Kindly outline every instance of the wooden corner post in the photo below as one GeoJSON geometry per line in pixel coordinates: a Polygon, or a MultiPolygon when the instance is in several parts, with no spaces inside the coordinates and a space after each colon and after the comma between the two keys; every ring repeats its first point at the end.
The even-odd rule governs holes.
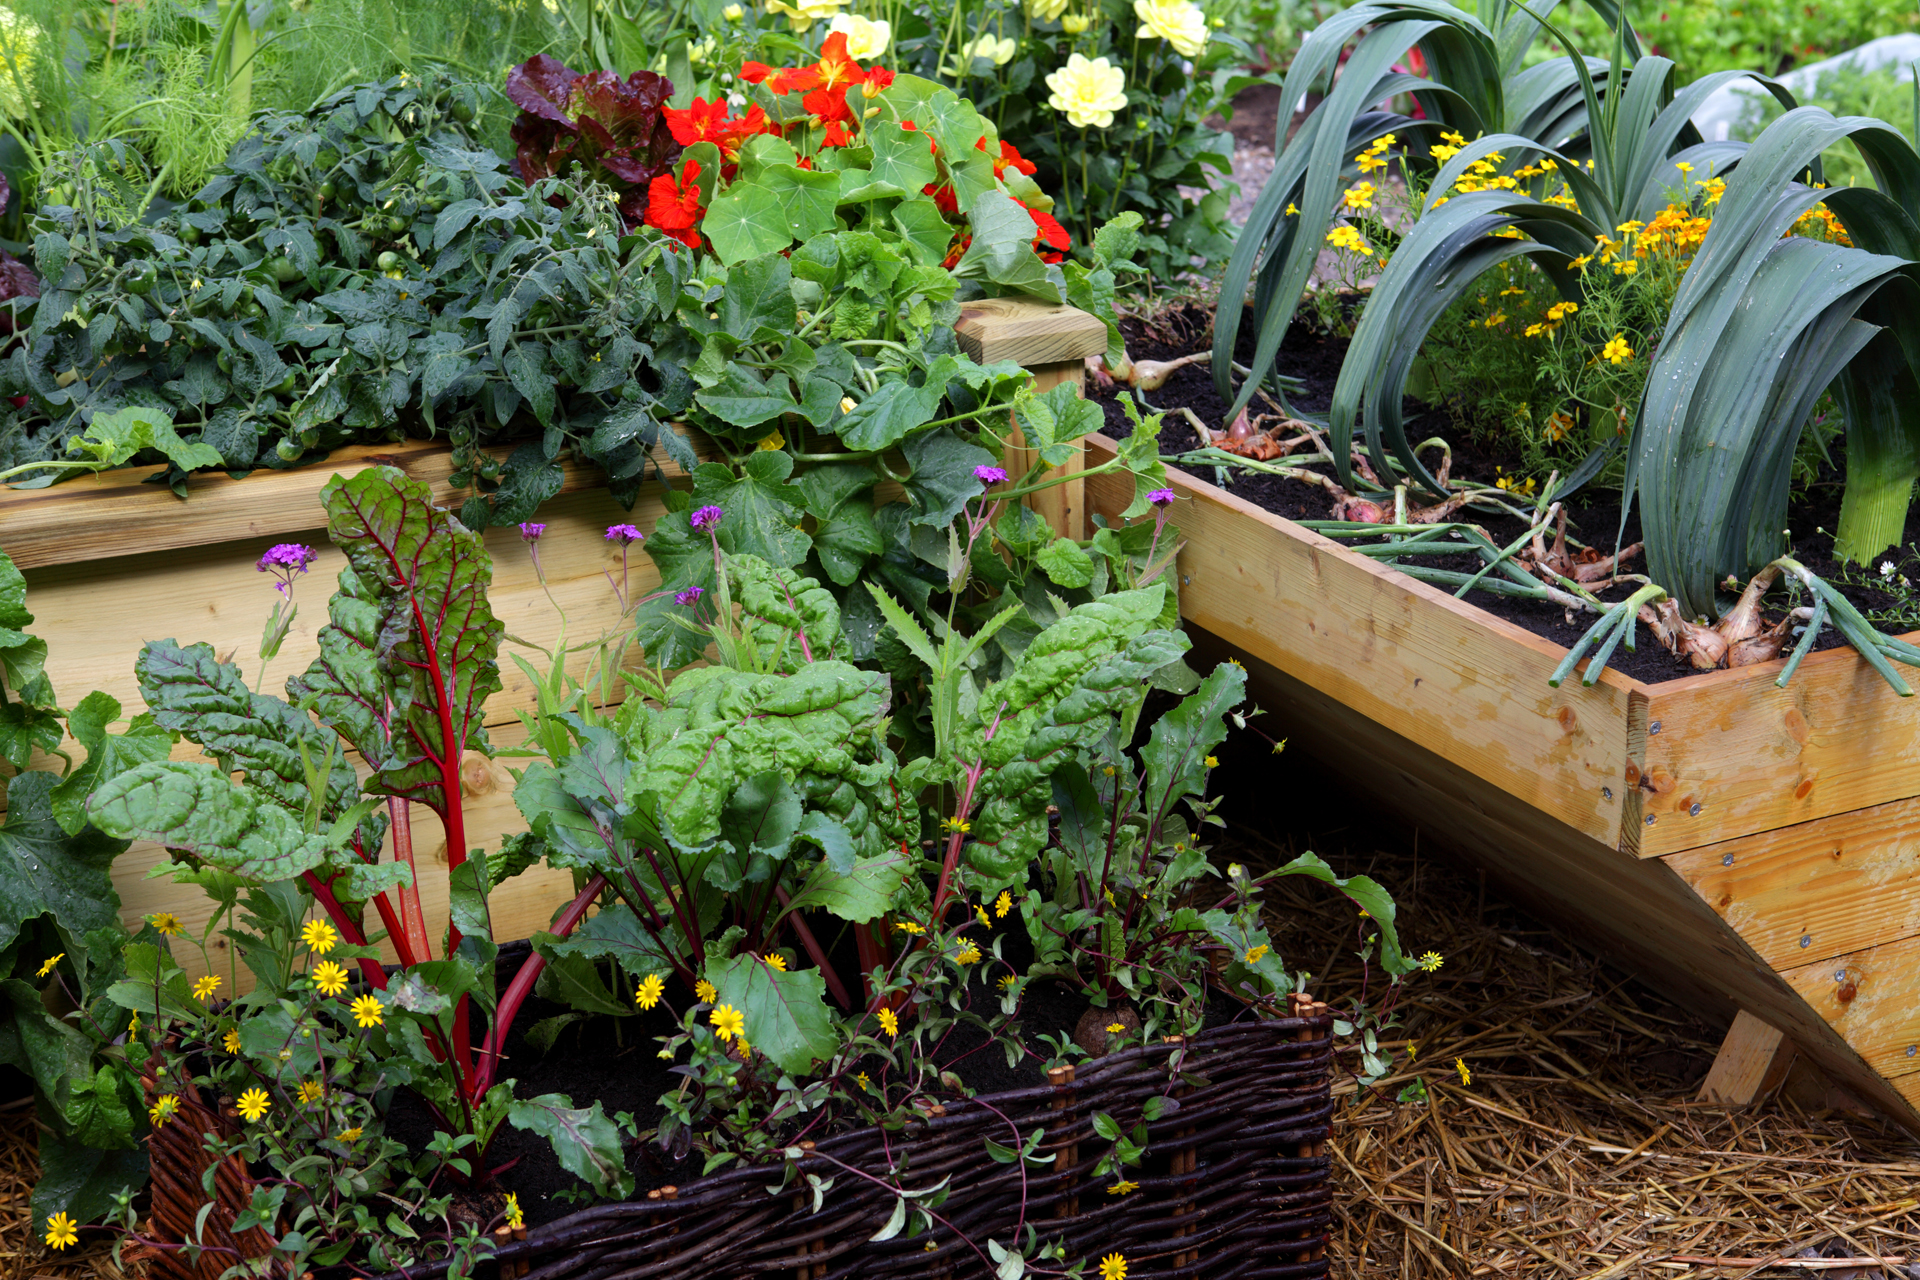
{"type": "MultiPolygon", "coordinates": [[[[1021,299],[995,298],[966,303],[955,329],[962,349],[981,365],[1009,359],[1033,372],[1035,389],[1043,392],[1065,381],[1082,388],[1086,358],[1106,351],[1107,333],[1103,321],[1076,308],[1021,299]]],[[[1075,480],[1032,494],[1028,504],[1059,533],[1079,540],[1089,535],[1083,481],[1075,480]]],[[[1008,470],[1017,476],[1034,463],[1031,451],[1017,447],[1023,440],[1016,423],[1009,441],[1008,470]]],[[[1082,455],[1076,452],[1063,469],[1071,474],[1083,469],[1082,455]]]]}

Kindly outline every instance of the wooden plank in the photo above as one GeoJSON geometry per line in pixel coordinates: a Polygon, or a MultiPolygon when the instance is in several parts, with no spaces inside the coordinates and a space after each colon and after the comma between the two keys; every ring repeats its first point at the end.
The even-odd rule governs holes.
{"type": "MultiPolygon", "coordinates": [[[[1088,537],[1085,504],[1085,481],[1076,479],[1032,494],[1025,501],[1061,535],[1080,540],[1088,537]]],[[[1080,359],[1033,368],[1034,390],[1042,392],[1069,381],[1078,389],[1084,389],[1085,364],[1080,359]]],[[[1034,452],[1021,447],[1024,438],[1016,420],[1008,436],[1007,471],[1017,479],[1036,461],[1034,452]]],[[[1070,475],[1084,470],[1084,455],[1076,451],[1061,470],[1070,475]]]]}
{"type": "Polygon", "coordinates": [[[1633,833],[1641,856],[1657,856],[1920,795],[1920,719],[1851,648],[1811,654],[1786,690],[1775,688],[1780,662],[1648,686],[1649,723],[1640,781],[1647,818],[1633,833]]]}
{"type": "MultiPolygon", "coordinates": [[[[1585,942],[1606,959],[1636,972],[1662,993],[1706,1014],[1728,1018],[1743,1008],[1779,1028],[1831,1077],[1908,1127],[1920,1128],[1920,1112],[1733,932],[1661,861],[1636,859],[1555,819],[1525,801],[1475,778],[1446,742],[1436,749],[1414,742],[1235,644],[1188,625],[1196,650],[1189,660],[1200,672],[1231,655],[1244,662],[1264,732],[1291,742],[1275,768],[1303,756],[1364,792],[1369,807],[1410,827],[1424,851],[1436,845],[1488,871],[1512,899],[1585,942]]],[[[1407,937],[1404,943],[1418,951],[1421,940],[1407,937]]]]}
{"type": "MultiPolygon", "coordinates": [[[[317,631],[327,622],[327,601],[345,557],[311,524],[322,515],[314,506],[298,519],[309,527],[238,541],[29,570],[27,601],[36,618],[31,630],[49,640],[48,673],[64,706],[99,688],[118,699],[129,716],[142,709],[132,666],[145,641],[170,637],[184,644],[204,641],[239,663],[251,681],[258,675],[260,631],[276,597],[268,577],[255,571],[256,558],[273,542],[298,533],[320,553],[310,572],[294,586],[299,613],[279,656],[267,666],[263,688],[278,691],[317,656],[317,631]]],[[[555,604],[567,613],[569,644],[587,642],[619,624],[620,609],[607,574],[620,577],[621,551],[603,537],[606,525],[631,521],[646,532],[665,511],[655,488],[628,513],[602,488],[554,498],[541,508],[548,530],[539,544],[548,587],[542,589],[526,545],[513,528],[489,530],[485,536],[495,564],[489,598],[508,635],[550,648],[561,627],[555,604]]],[[[518,651],[543,670],[546,662],[529,648],[508,643],[500,659],[504,689],[487,702],[488,723],[508,722],[534,702],[529,681],[505,655],[518,651]]],[[[649,558],[637,545],[628,552],[629,590],[636,599],[660,583],[649,558]]],[[[574,654],[568,669],[583,674],[590,655],[574,654]]],[[[629,650],[626,663],[637,666],[643,655],[629,650]]]]}
{"type": "Polygon", "coordinates": [[[975,361],[986,365],[1007,359],[1030,369],[1082,359],[1106,351],[1107,329],[1100,319],[1073,307],[1040,303],[1028,299],[992,298],[965,302],[955,330],[961,347],[975,361]]]}
{"type": "MultiPolygon", "coordinates": [[[[1592,689],[1570,679],[1556,691],[1546,681],[1564,652],[1547,642],[1213,487],[1176,473],[1171,482],[1178,499],[1172,517],[1187,542],[1178,563],[1182,616],[1407,738],[1442,750],[1471,774],[1610,847],[1620,841],[1630,696],[1640,686],[1608,670],[1592,689]]],[[[1131,478],[1115,473],[1088,480],[1089,509],[1113,517],[1134,497],[1131,478]]],[[[1090,467],[1114,455],[1114,441],[1094,436],[1087,447],[1090,467]]]]}
{"type": "Polygon", "coordinates": [[[1871,1068],[1887,1078],[1902,1078],[1920,1072],[1920,937],[1908,937],[1789,970],[1782,975],[1810,1008],[1825,1018],[1837,1034],[1842,1035],[1871,1068]]]}
{"type": "MultiPolygon", "coordinates": [[[[411,441],[394,445],[358,446],[338,450],[325,462],[287,471],[256,470],[237,480],[219,472],[196,474],[186,481],[189,497],[182,501],[166,486],[144,482],[166,468],[124,468],[36,490],[0,489],[0,545],[22,569],[303,532],[326,523],[317,516],[319,491],[334,474],[352,474],[375,465],[393,465],[432,486],[436,502],[456,508],[472,491],[451,486],[452,456],[445,442],[411,441]]],[[[606,479],[597,469],[564,461],[562,494],[603,488],[606,479]]],[[[684,471],[668,462],[663,470],[670,479],[684,479],[684,471]]],[[[696,444],[704,453],[713,447],[701,436],[696,444]]],[[[508,447],[489,450],[504,458],[508,447]]]]}
{"type": "Polygon", "coordinates": [[[1663,860],[1770,965],[1777,969],[1796,968],[1920,933],[1920,894],[1914,891],[1920,869],[1920,800],[1908,799],[1667,855],[1663,860]]]}
{"type": "Polygon", "coordinates": [[[1736,1016],[1696,1097],[1701,1101],[1746,1108],[1767,1097],[1784,1082],[1795,1055],[1795,1046],[1778,1029],[1742,1009],[1736,1016]]]}

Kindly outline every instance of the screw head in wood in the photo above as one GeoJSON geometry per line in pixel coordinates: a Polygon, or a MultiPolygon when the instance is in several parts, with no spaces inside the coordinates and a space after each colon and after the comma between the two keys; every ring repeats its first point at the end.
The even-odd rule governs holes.
{"type": "Polygon", "coordinates": [[[1648,814],[1645,819],[1645,825],[1650,826],[1656,824],[1656,815],[1648,814]]]}
{"type": "Polygon", "coordinates": [[[1699,802],[1695,802],[1690,807],[1689,814],[1693,817],[1699,817],[1702,811],[1702,806],[1699,802]]]}
{"type": "Polygon", "coordinates": [[[1735,855],[1731,853],[1723,854],[1722,863],[1723,866],[1730,866],[1734,865],[1735,855]]]}
{"type": "Polygon", "coordinates": [[[1799,942],[1799,946],[1804,949],[1811,946],[1812,940],[1811,935],[1803,935],[1799,942]]]}
{"type": "Polygon", "coordinates": [[[1904,1052],[1907,1057],[1913,1057],[1920,1053],[1920,1045],[1909,1045],[1904,1052]]]}
{"type": "Polygon", "coordinates": [[[1602,791],[1603,799],[1610,800],[1613,798],[1611,788],[1609,787],[1603,786],[1602,791]]]}
{"type": "Polygon", "coordinates": [[[1650,723],[1648,730],[1649,734],[1658,734],[1661,730],[1662,726],[1661,722],[1656,720],[1650,723]]]}

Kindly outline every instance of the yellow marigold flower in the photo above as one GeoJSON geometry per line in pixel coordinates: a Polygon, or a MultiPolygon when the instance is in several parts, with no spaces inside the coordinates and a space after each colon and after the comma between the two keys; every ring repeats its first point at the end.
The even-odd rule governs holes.
{"type": "Polygon", "coordinates": [[[204,1002],[212,998],[220,986],[221,980],[218,976],[208,975],[196,980],[192,986],[192,992],[196,999],[204,1002]]]}
{"type": "Polygon", "coordinates": [[[723,1004],[716,1007],[710,1013],[709,1020],[715,1035],[727,1042],[744,1033],[744,1015],[732,1006],[723,1004]]]}
{"type": "Polygon", "coordinates": [[[1126,1029],[1124,1024],[1119,1022],[1115,1022],[1107,1025],[1105,1029],[1108,1034],[1122,1034],[1126,1029]]]}
{"type": "Polygon", "coordinates": [[[963,965],[971,965],[979,962],[982,954],[976,944],[969,942],[955,956],[956,962],[963,965]]]}
{"type": "Polygon", "coordinates": [[[223,1046],[230,1055],[239,1055],[241,1051],[240,1037],[236,1028],[227,1031],[223,1040],[223,1046]]]}
{"type": "Polygon", "coordinates": [[[1525,289],[1516,286],[1506,288],[1500,291],[1500,296],[1524,296],[1526,291],[1525,289]]]}
{"type": "Polygon", "coordinates": [[[299,1102],[303,1104],[311,1104],[323,1098],[325,1093],[324,1086],[318,1081],[303,1081],[298,1085],[297,1094],[299,1102]]]}
{"type": "Polygon", "coordinates": [[[171,912],[161,912],[148,917],[148,922],[161,934],[169,937],[181,935],[184,931],[177,915],[171,912]]]}
{"type": "Polygon", "coordinates": [[[717,998],[717,989],[705,979],[696,980],[695,991],[696,995],[701,1002],[710,1003],[717,998]]]}
{"type": "Polygon", "coordinates": [[[1285,216],[1295,216],[1299,212],[1296,204],[1290,201],[1284,212],[1285,216]]]}
{"type": "Polygon", "coordinates": [[[1009,913],[1012,907],[1010,892],[1003,890],[997,897],[994,905],[996,918],[1005,918],[1009,913]]]}
{"type": "Polygon", "coordinates": [[[1364,210],[1372,207],[1375,193],[1374,183],[1369,182],[1361,182],[1356,184],[1342,195],[1342,202],[1345,208],[1352,210],[1364,210]]]}
{"type": "Polygon", "coordinates": [[[788,962],[784,956],[776,953],[771,953],[762,958],[770,968],[785,972],[788,968],[788,962]]]}
{"type": "Polygon", "coordinates": [[[1497,327],[1507,321],[1507,317],[1503,310],[1496,310],[1493,315],[1489,316],[1483,323],[1484,327],[1489,328],[1497,327]]]}
{"type": "Polygon", "coordinates": [[[1627,259],[1613,263],[1614,274],[1625,275],[1632,275],[1637,274],[1639,263],[1633,259],[1627,259]]]}
{"type": "Polygon", "coordinates": [[[1616,231],[1626,234],[1633,234],[1643,229],[1646,223],[1636,220],[1630,220],[1616,225],[1616,231]]]}
{"type": "Polygon", "coordinates": [[[1268,953],[1270,949],[1267,945],[1261,944],[1250,949],[1245,953],[1244,962],[1250,966],[1259,963],[1268,953]]]}
{"type": "Polygon", "coordinates": [[[309,921],[303,928],[301,936],[304,944],[310,951],[323,955],[331,951],[338,943],[339,935],[329,922],[322,920],[309,921]]]}
{"type": "Polygon", "coordinates": [[[894,923],[894,928],[898,931],[915,936],[924,934],[925,930],[923,926],[914,921],[899,921],[894,923]]]}
{"type": "Polygon", "coordinates": [[[1472,1077],[1471,1072],[1462,1058],[1457,1057],[1455,1066],[1463,1085],[1470,1085],[1472,1077]]]}
{"type": "Polygon", "coordinates": [[[1097,127],[1102,129],[1112,126],[1115,112],[1126,109],[1125,74],[1104,57],[1089,60],[1077,52],[1070,55],[1066,66],[1045,76],[1050,93],[1048,103],[1054,110],[1065,113],[1070,124],[1077,128],[1097,127]]]}
{"type": "Polygon", "coordinates": [[[56,954],[45,961],[38,969],[37,977],[44,978],[51,974],[60,961],[64,958],[65,952],[56,954]]]}
{"type": "Polygon", "coordinates": [[[1676,161],[1674,167],[1684,175],[1690,173],[1694,167],[1690,163],[1682,161],[1676,161]]]}
{"type": "Polygon", "coordinates": [[[1565,412],[1556,412],[1549,419],[1544,428],[1546,434],[1550,441],[1557,442],[1563,439],[1571,430],[1575,424],[1573,418],[1565,412]]]}
{"type": "Polygon", "coordinates": [[[260,1087],[252,1087],[242,1093],[236,1101],[236,1109],[248,1122],[257,1122],[267,1113],[271,1105],[269,1095],[260,1087]]]}
{"type": "Polygon", "coordinates": [[[335,961],[323,961],[312,971],[312,978],[315,986],[321,993],[330,997],[339,995],[347,985],[348,977],[346,969],[335,961]]]}
{"type": "Polygon", "coordinates": [[[1130,1194],[1139,1188],[1137,1183],[1124,1179],[1107,1188],[1107,1193],[1111,1195],[1124,1196],[1130,1194]]]}
{"type": "Polygon", "coordinates": [[[45,1243],[57,1251],[63,1251],[78,1241],[77,1222],[63,1211],[53,1215],[48,1219],[45,1243]]]}
{"type": "Polygon", "coordinates": [[[1363,255],[1370,255],[1375,251],[1356,228],[1343,224],[1332,229],[1326,236],[1326,242],[1338,248],[1363,255]]]}
{"type": "Polygon", "coordinates": [[[1421,969],[1429,972],[1436,971],[1441,968],[1444,962],[1443,958],[1439,953],[1429,950],[1421,955],[1418,959],[1418,963],[1421,969]]]}
{"type": "Polygon", "coordinates": [[[1578,312],[1579,308],[1577,303],[1569,301],[1563,301],[1554,304],[1548,308],[1546,315],[1549,320],[1557,322],[1568,316],[1578,312]]]}
{"type": "Polygon", "coordinates": [[[878,1020],[885,1033],[891,1037],[898,1035],[898,1017],[891,1008],[882,1007],[877,1013],[878,1020]]]}
{"type": "Polygon", "coordinates": [[[177,1095],[166,1094],[158,1097],[149,1109],[150,1122],[157,1128],[164,1125],[178,1110],[180,1104],[177,1095]]]}
{"type": "Polygon", "coordinates": [[[1582,255],[1573,259],[1569,264],[1572,269],[1577,270],[1583,270],[1592,260],[1592,255],[1582,255]]]}
{"type": "Polygon", "coordinates": [[[1617,366],[1633,358],[1633,352],[1622,334],[1616,334],[1603,346],[1602,357],[1617,366]]]}
{"type": "Polygon", "coordinates": [[[365,1029],[384,1024],[384,1010],[381,1001],[371,993],[356,998],[351,1004],[350,1010],[360,1028],[365,1029]]]}
{"type": "Polygon", "coordinates": [[[515,1193],[507,1193],[504,1211],[506,1226],[516,1230],[524,1225],[524,1217],[515,1193]]]}
{"type": "Polygon", "coordinates": [[[650,1010],[656,1006],[662,997],[664,990],[664,981],[658,974],[649,974],[638,984],[635,994],[635,1002],[642,1010],[650,1010]]]}
{"type": "Polygon", "coordinates": [[[1099,1261],[1100,1280],[1125,1280],[1127,1273],[1127,1264],[1122,1254],[1116,1253],[1109,1253],[1099,1261]]]}

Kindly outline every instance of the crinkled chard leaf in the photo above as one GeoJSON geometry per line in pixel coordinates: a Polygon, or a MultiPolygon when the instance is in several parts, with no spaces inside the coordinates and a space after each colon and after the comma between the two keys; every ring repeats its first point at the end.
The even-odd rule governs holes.
{"type": "Polygon", "coordinates": [[[94,793],[88,803],[88,815],[96,826],[116,838],[153,840],[254,880],[288,880],[324,864],[329,852],[325,834],[304,832],[294,815],[250,789],[237,785],[215,767],[200,762],[154,761],[117,775],[94,793]]]}
{"type": "Polygon", "coordinates": [[[715,1005],[730,1005],[743,1014],[746,1039],[783,1070],[797,1074],[809,1070],[815,1061],[830,1059],[841,1044],[824,1001],[824,979],[818,970],[781,971],[751,955],[739,955],[719,964],[709,963],[706,971],[717,992],[715,1005]]]}

